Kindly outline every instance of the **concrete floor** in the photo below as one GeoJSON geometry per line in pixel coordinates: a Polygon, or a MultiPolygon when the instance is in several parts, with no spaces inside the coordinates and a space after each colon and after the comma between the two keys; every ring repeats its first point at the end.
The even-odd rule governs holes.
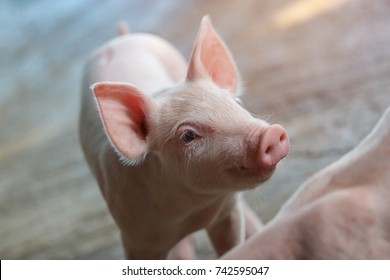
{"type": "MultiPolygon", "coordinates": [[[[265,222],[272,218],[282,204],[300,184],[316,171],[343,155],[362,139],[371,129],[390,102],[390,6],[386,0],[278,0],[208,1],[204,0],[132,1],[119,0],[113,1],[82,0],[54,1],[45,0],[29,1],[15,1],[7,0],[0,3],[0,259],[121,259],[123,255],[118,232],[82,156],[77,137],[77,125],[82,67],[87,56],[93,49],[115,36],[116,24],[121,20],[128,22],[133,32],[139,31],[155,33],[169,40],[188,58],[201,19],[204,14],[210,14],[215,27],[231,48],[247,88],[244,103],[251,113],[266,117],[271,123],[281,123],[288,131],[292,146],[291,152],[271,180],[256,190],[245,195],[251,205],[265,222]]],[[[207,258],[213,256],[206,239],[200,235],[201,257],[207,258]]]]}

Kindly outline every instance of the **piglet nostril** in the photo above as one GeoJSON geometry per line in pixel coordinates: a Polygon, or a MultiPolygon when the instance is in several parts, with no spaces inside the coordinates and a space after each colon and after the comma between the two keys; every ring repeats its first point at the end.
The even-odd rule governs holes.
{"type": "Polygon", "coordinates": [[[286,133],[282,133],[279,139],[280,144],[281,143],[287,138],[287,134],[286,133]]]}
{"type": "Polygon", "coordinates": [[[268,154],[272,151],[272,146],[270,146],[266,148],[265,153],[268,154]]]}

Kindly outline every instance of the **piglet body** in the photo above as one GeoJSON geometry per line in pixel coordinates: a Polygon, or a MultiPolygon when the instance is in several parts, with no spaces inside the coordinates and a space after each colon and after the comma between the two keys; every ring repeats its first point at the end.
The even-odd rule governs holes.
{"type": "Polygon", "coordinates": [[[289,142],[285,131],[280,125],[270,125],[264,121],[253,117],[235,101],[240,93],[238,75],[235,64],[227,48],[212,27],[206,16],[202,22],[188,66],[175,48],[161,38],[148,34],[132,34],[121,36],[105,44],[92,55],[85,69],[80,124],[80,137],[83,150],[91,170],[96,178],[109,209],[120,230],[127,258],[136,259],[165,259],[172,248],[172,256],[179,258],[192,258],[190,234],[199,229],[206,229],[217,252],[221,255],[244,240],[245,232],[250,235],[255,232],[258,225],[251,212],[238,198],[237,192],[254,187],[270,178],[278,162],[288,154],[289,142]],[[245,217],[251,217],[250,224],[244,225],[245,217]]]}

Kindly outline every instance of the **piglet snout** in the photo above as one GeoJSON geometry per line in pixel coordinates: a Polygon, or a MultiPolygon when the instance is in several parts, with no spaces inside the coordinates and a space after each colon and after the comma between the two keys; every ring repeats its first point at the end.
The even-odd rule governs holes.
{"type": "Polygon", "coordinates": [[[275,166],[280,160],[287,156],[290,146],[289,139],[285,130],[283,127],[277,124],[273,124],[264,129],[260,135],[258,158],[259,163],[264,166],[269,167],[275,166]]]}

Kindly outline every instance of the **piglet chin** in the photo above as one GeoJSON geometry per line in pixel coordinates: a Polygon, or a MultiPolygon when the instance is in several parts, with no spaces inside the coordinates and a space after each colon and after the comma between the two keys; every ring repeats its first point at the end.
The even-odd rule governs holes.
{"type": "Polygon", "coordinates": [[[275,165],[266,167],[262,166],[251,167],[239,166],[230,168],[230,173],[239,180],[245,180],[247,179],[251,181],[256,181],[257,183],[261,183],[266,181],[271,177],[275,170],[276,166],[276,163],[275,165]]]}

